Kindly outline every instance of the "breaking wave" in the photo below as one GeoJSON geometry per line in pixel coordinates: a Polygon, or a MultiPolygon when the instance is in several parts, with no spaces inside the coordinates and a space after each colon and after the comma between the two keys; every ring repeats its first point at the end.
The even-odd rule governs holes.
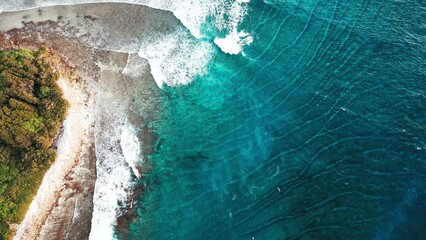
{"type": "Polygon", "coordinates": [[[247,40],[247,33],[238,29],[239,24],[243,21],[248,9],[249,0],[237,0],[233,1],[227,0],[212,1],[194,0],[167,1],[143,0],[54,0],[35,0],[31,2],[23,0],[7,0],[2,3],[1,11],[19,11],[32,8],[59,5],[71,5],[87,3],[125,3],[142,5],[161,10],[169,11],[173,13],[190,32],[195,38],[199,39],[203,37],[203,26],[209,18],[214,20],[210,23],[218,30],[227,32],[228,36],[221,39],[226,39],[227,45],[218,39],[214,42],[219,42],[218,45],[224,52],[235,54],[240,52],[243,45],[251,43],[251,40],[247,40]],[[229,51],[229,45],[238,46],[238,51],[235,46],[232,51],[229,51]]]}
{"type": "Polygon", "coordinates": [[[31,2],[23,0],[7,0],[0,6],[0,11],[18,11],[41,7],[60,5],[70,5],[94,3],[123,3],[143,5],[152,8],[172,12],[189,31],[193,38],[183,28],[170,33],[147,34],[147,39],[142,38],[139,46],[127,45],[115,45],[112,49],[110,45],[108,50],[122,51],[132,53],[137,53],[148,61],[151,66],[151,72],[157,84],[160,88],[165,84],[172,86],[184,85],[190,83],[198,76],[204,75],[207,71],[206,66],[213,57],[215,44],[222,51],[229,54],[240,54],[244,47],[252,43],[253,37],[247,32],[238,28],[247,13],[249,0],[238,0],[232,1],[228,0],[212,1],[193,0],[167,1],[139,0],[61,0],[36,0],[31,2]],[[203,28],[206,24],[226,36],[213,36],[213,41],[207,40],[212,37],[203,33],[203,28]]]}

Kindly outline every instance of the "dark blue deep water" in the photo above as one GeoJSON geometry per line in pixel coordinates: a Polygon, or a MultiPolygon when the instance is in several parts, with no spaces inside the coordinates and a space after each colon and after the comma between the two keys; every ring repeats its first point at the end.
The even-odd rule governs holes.
{"type": "MultiPolygon", "coordinates": [[[[158,135],[155,151],[150,157],[154,167],[144,180],[148,188],[138,201],[139,218],[131,224],[127,239],[169,240],[174,239],[374,239],[426,239],[426,2],[421,0],[304,0],[253,1],[245,20],[240,27],[253,36],[254,42],[244,49],[245,55],[227,55],[218,49],[207,74],[188,86],[164,89],[162,93],[162,115],[159,120],[151,123],[151,127],[158,135]]],[[[207,23],[206,34],[218,34],[212,32],[207,23]]]]}

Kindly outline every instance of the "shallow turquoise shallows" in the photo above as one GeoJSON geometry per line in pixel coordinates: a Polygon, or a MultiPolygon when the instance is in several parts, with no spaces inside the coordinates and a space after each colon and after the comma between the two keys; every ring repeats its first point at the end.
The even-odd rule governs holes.
{"type": "MultiPolygon", "coordinates": [[[[217,49],[207,74],[198,78],[191,85],[162,89],[162,119],[150,124],[159,137],[154,154],[150,158],[155,167],[144,180],[148,188],[138,201],[139,219],[132,223],[125,239],[169,240],[249,239],[378,239],[426,239],[426,4],[423,0],[387,1],[360,0],[254,1],[249,2],[250,9],[240,27],[254,38],[253,44],[244,47],[244,54],[228,55],[217,49]]],[[[212,27],[206,23],[205,36],[216,35],[212,27]]],[[[213,41],[206,36],[202,41],[213,41]]]]}

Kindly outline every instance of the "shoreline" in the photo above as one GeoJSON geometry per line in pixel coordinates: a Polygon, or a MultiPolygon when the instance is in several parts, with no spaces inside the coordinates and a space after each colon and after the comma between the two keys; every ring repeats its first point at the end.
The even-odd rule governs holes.
{"type": "Polygon", "coordinates": [[[59,203],[59,198],[67,187],[67,180],[78,165],[80,165],[84,154],[90,145],[90,140],[89,136],[92,116],[86,104],[89,100],[89,96],[78,82],[71,82],[72,80],[62,75],[58,83],[63,92],[63,97],[70,103],[66,118],[62,125],[62,130],[57,139],[57,157],[43,177],[42,183],[39,188],[26,214],[24,219],[19,225],[16,233],[14,239],[35,239],[39,236],[42,229],[53,210],[59,203]]]}
{"type": "MultiPolygon", "coordinates": [[[[135,54],[96,48],[86,45],[87,41],[102,41],[102,37],[96,34],[99,29],[95,28],[95,34],[89,34],[87,29],[97,24],[97,18],[78,17],[107,15],[116,6],[94,5],[71,6],[56,13],[56,8],[47,8],[11,13],[0,14],[0,23],[4,19],[14,19],[20,23],[8,29],[0,29],[0,48],[20,48],[35,49],[45,46],[56,56],[63,77],[58,82],[64,93],[64,97],[71,105],[57,140],[57,159],[46,173],[25,217],[19,226],[14,239],[88,239],[93,231],[97,237],[105,236],[112,239],[112,233],[120,234],[126,232],[130,222],[138,218],[132,201],[144,193],[144,186],[138,183],[137,177],[146,173],[152,167],[148,156],[152,152],[156,137],[147,124],[159,114],[157,95],[160,91],[150,73],[150,69],[146,60],[140,58],[135,54]],[[132,162],[133,156],[123,156],[123,149],[120,143],[123,131],[127,126],[140,145],[140,154],[135,156],[144,162],[132,162]],[[112,175],[109,169],[121,169],[112,175]],[[18,19],[32,19],[21,23],[18,19]],[[120,206],[116,206],[115,202],[120,202],[120,206]],[[110,130],[114,130],[109,134],[105,133],[110,130]],[[101,191],[96,192],[97,186],[101,191]],[[105,196],[109,192],[114,194],[105,196]],[[119,162],[110,162],[114,159],[119,162]]],[[[140,12],[132,8],[132,13],[137,14],[140,12]]]]}

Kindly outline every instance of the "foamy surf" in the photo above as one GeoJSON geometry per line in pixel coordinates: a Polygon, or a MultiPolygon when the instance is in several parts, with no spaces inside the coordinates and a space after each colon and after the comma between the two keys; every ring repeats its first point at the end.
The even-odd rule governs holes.
{"type": "MultiPolygon", "coordinates": [[[[97,163],[97,176],[93,200],[94,204],[94,209],[92,219],[92,225],[89,239],[111,239],[114,232],[114,228],[119,211],[118,207],[126,204],[129,189],[131,189],[131,173],[122,151],[119,141],[122,134],[120,128],[114,127],[120,124],[120,120],[114,122],[113,118],[117,119],[119,116],[115,115],[111,115],[106,112],[96,114],[102,115],[103,120],[98,120],[96,127],[95,139],[97,163]]],[[[113,102],[111,105],[115,105],[113,102]]]]}
{"type": "Polygon", "coordinates": [[[141,152],[140,143],[135,130],[128,122],[126,119],[124,126],[122,126],[121,131],[121,135],[120,144],[123,154],[125,161],[129,164],[133,171],[133,172],[137,178],[141,178],[141,174],[137,169],[137,165],[140,161],[141,157],[141,152]]]}
{"type": "Polygon", "coordinates": [[[206,24],[206,20],[210,18],[215,20],[209,24],[221,31],[224,30],[230,34],[224,38],[224,42],[219,39],[215,41],[221,50],[227,53],[236,54],[242,51],[243,46],[251,43],[251,41],[247,41],[247,36],[238,30],[239,24],[243,21],[248,9],[249,0],[237,0],[233,1],[227,0],[212,1],[210,2],[199,0],[162,1],[144,0],[54,0],[37,0],[30,2],[22,0],[7,0],[2,3],[0,11],[19,11],[33,8],[60,5],[69,5],[93,3],[125,3],[142,5],[161,10],[169,11],[173,13],[190,32],[195,38],[200,39],[204,36],[202,29],[203,25],[206,24]],[[233,46],[231,51],[231,46],[233,46]]]}
{"type": "Polygon", "coordinates": [[[201,76],[207,73],[207,69],[206,67],[212,58],[214,51],[213,45],[207,42],[201,42],[189,36],[186,31],[178,29],[178,30],[170,34],[162,34],[158,36],[153,36],[142,43],[138,55],[143,58],[147,59],[151,68],[151,72],[159,88],[162,88],[163,84],[167,84],[169,86],[185,85],[193,81],[197,76],[201,76]]]}
{"type": "Polygon", "coordinates": [[[98,90],[98,99],[96,105],[95,141],[97,164],[97,177],[95,185],[95,190],[93,198],[94,209],[92,217],[92,225],[89,239],[97,240],[100,239],[112,239],[117,223],[117,218],[120,213],[120,209],[127,207],[128,201],[128,197],[132,190],[134,177],[132,171],[137,175],[136,163],[141,161],[140,154],[140,144],[135,131],[131,125],[127,122],[128,108],[127,110],[128,98],[132,94],[117,95],[116,92],[127,92],[125,85],[119,83],[123,79],[117,79],[112,76],[110,80],[100,83],[98,90]]]}
{"type": "Polygon", "coordinates": [[[214,39],[214,43],[222,50],[222,52],[234,55],[241,53],[243,50],[244,46],[249,45],[253,42],[253,38],[247,33],[243,31],[240,32],[234,31],[233,32],[229,34],[224,38],[220,38],[218,37],[214,39]]]}

